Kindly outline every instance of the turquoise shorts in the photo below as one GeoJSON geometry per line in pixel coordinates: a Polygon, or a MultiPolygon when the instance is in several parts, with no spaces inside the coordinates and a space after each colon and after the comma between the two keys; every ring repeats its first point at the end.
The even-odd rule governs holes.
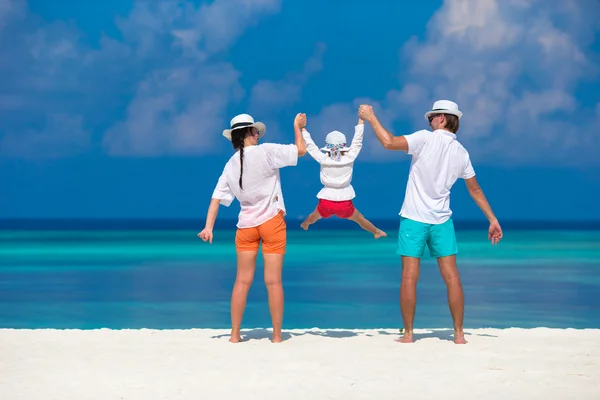
{"type": "Polygon", "coordinates": [[[458,250],[454,227],[452,219],[449,219],[445,222],[441,224],[432,224],[424,223],[401,217],[400,222],[397,255],[421,258],[424,256],[425,248],[427,246],[432,257],[443,257],[457,254],[458,250]]]}

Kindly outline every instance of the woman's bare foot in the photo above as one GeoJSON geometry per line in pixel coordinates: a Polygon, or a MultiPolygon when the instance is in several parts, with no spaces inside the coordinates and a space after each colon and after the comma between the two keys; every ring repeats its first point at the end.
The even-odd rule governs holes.
{"type": "Polygon", "coordinates": [[[382,237],[387,237],[387,234],[383,231],[379,229],[378,228],[374,234],[374,238],[377,239],[381,238],[382,237]]]}
{"type": "Polygon", "coordinates": [[[280,336],[273,336],[272,343],[281,343],[282,341],[282,337],[280,336]]]}
{"type": "Polygon", "coordinates": [[[455,331],[454,334],[454,343],[457,344],[466,344],[468,343],[465,338],[464,336],[464,332],[459,332],[455,331]]]}

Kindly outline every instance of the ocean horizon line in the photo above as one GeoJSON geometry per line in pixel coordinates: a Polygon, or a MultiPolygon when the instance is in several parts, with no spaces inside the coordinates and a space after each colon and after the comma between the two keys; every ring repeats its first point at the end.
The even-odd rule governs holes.
{"type": "MultiPolygon", "coordinates": [[[[195,218],[191,217],[181,218],[142,218],[124,218],[114,217],[110,218],[92,217],[84,218],[0,218],[0,230],[151,230],[173,230],[202,229],[205,223],[205,218],[195,218]]],[[[514,219],[501,221],[502,229],[517,230],[600,230],[600,220],[551,220],[539,219],[523,220],[514,219]]],[[[309,229],[314,230],[339,230],[355,225],[352,221],[340,219],[329,219],[320,221],[309,229]]],[[[454,223],[456,230],[487,229],[488,224],[485,219],[474,220],[470,219],[454,219],[454,223]]],[[[383,229],[389,229],[398,228],[399,218],[373,218],[370,222],[383,229]]],[[[215,229],[236,229],[237,218],[222,218],[216,220],[215,229]]],[[[288,230],[300,230],[301,218],[286,217],[288,230]]]]}
{"type": "MultiPolygon", "coordinates": [[[[77,331],[82,332],[105,331],[163,331],[167,332],[172,331],[216,331],[224,333],[230,332],[231,327],[200,327],[178,328],[162,328],[150,327],[128,328],[101,327],[87,328],[58,328],[50,327],[28,328],[22,328],[0,327],[0,332],[5,331],[77,331]]],[[[377,327],[302,327],[282,328],[282,332],[309,332],[313,331],[322,332],[347,332],[360,333],[372,331],[384,331],[391,334],[402,334],[401,328],[395,327],[386,327],[381,326],[377,327]]],[[[499,331],[514,330],[521,330],[526,331],[541,330],[562,331],[566,330],[587,331],[600,331],[600,328],[594,328],[586,327],[582,328],[570,327],[537,326],[531,327],[512,326],[502,327],[487,326],[477,327],[468,327],[464,326],[465,333],[495,330],[499,331]]],[[[415,334],[421,334],[431,332],[449,332],[454,330],[450,327],[439,327],[433,328],[421,327],[412,329],[415,334]]],[[[241,328],[241,334],[247,334],[256,331],[264,331],[271,332],[273,327],[259,326],[250,326],[241,328]]]]}

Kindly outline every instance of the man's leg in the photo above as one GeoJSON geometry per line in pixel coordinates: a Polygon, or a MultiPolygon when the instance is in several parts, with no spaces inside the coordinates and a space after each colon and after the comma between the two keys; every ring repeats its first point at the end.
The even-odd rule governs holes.
{"type": "Polygon", "coordinates": [[[447,287],[448,302],[454,325],[454,340],[456,344],[466,344],[467,342],[464,337],[463,325],[464,311],[464,295],[461,282],[456,263],[456,255],[437,258],[441,274],[447,287]]]}
{"type": "Polygon", "coordinates": [[[430,234],[430,239],[428,243],[432,256],[437,257],[441,274],[447,287],[448,302],[454,325],[454,341],[458,344],[465,344],[463,327],[464,309],[464,295],[456,261],[456,256],[458,249],[454,227],[452,219],[441,224],[433,225],[430,234]]]}
{"type": "Polygon", "coordinates": [[[402,338],[398,339],[400,343],[413,343],[413,328],[416,305],[416,298],[417,282],[419,277],[420,267],[420,258],[402,256],[402,278],[400,292],[400,304],[403,320],[405,332],[402,338]]]}
{"type": "Polygon", "coordinates": [[[404,325],[405,332],[403,337],[399,341],[402,343],[413,343],[413,326],[416,307],[416,291],[420,268],[420,259],[423,255],[429,234],[429,225],[405,218],[401,218],[398,240],[398,248],[397,252],[402,258],[402,278],[400,292],[400,304],[404,325]]]}

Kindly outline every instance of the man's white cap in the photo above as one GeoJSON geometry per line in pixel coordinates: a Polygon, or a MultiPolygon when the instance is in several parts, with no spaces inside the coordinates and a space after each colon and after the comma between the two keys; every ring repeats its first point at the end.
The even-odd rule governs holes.
{"type": "Polygon", "coordinates": [[[458,105],[454,102],[447,100],[437,100],[433,105],[431,110],[427,112],[424,116],[427,121],[430,115],[441,114],[449,114],[457,116],[460,120],[463,114],[458,108],[458,105]]]}

